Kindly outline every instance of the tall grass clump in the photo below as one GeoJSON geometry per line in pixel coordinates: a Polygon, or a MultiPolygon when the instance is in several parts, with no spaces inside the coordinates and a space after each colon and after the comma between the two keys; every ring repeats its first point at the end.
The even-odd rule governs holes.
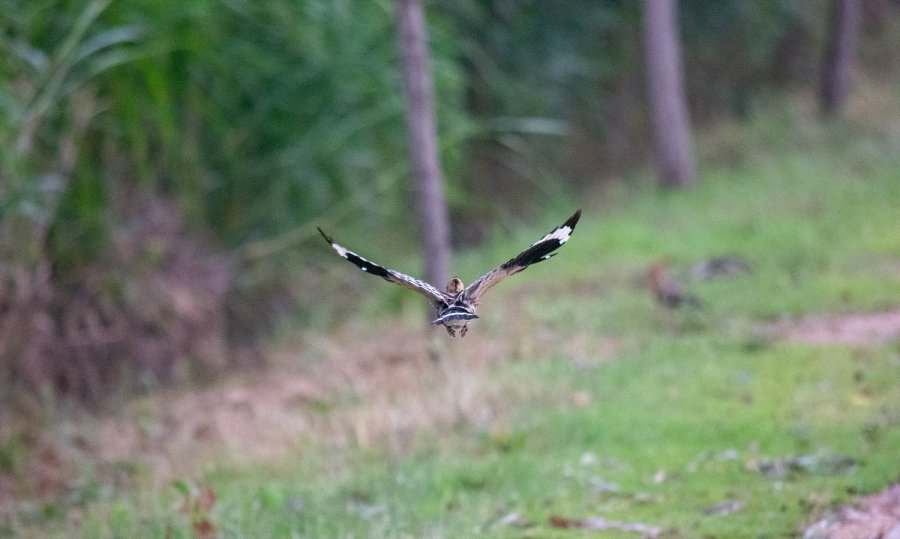
{"type": "MultiPolygon", "coordinates": [[[[405,132],[391,2],[200,1],[187,3],[95,0],[87,3],[48,0],[24,5],[0,4],[0,248],[3,254],[0,269],[0,367],[3,381],[95,397],[123,374],[138,387],[235,361],[229,344],[252,333],[276,296],[302,300],[303,288],[289,283],[304,276],[299,266],[295,248],[315,219],[336,219],[355,214],[363,221],[383,224],[402,219],[406,206],[405,132]]],[[[438,83],[450,87],[438,106],[446,131],[462,136],[464,125],[456,111],[456,69],[448,59],[451,47],[435,47],[434,71],[438,83]]]]}

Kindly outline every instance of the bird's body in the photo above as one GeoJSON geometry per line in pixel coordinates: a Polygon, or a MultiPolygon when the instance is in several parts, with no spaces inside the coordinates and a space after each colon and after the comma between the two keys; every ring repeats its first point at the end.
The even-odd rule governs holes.
{"type": "Polygon", "coordinates": [[[684,290],[683,286],[670,275],[665,260],[661,259],[651,264],[648,273],[648,277],[651,289],[659,303],[664,306],[671,309],[677,309],[684,306],[695,308],[700,307],[700,301],[695,297],[684,290]]]}
{"type": "Polygon", "coordinates": [[[580,217],[581,210],[577,210],[563,225],[556,228],[518,255],[497,268],[485,274],[466,288],[460,278],[454,277],[448,282],[444,292],[430,284],[376,264],[337,244],[319,228],[319,232],[338,254],[364,271],[415,291],[427,297],[436,310],[437,316],[431,325],[443,325],[451,336],[465,336],[468,330],[468,323],[478,318],[476,312],[481,295],[504,278],[519,272],[532,265],[547,259],[554,255],[556,250],[568,241],[580,217]]]}

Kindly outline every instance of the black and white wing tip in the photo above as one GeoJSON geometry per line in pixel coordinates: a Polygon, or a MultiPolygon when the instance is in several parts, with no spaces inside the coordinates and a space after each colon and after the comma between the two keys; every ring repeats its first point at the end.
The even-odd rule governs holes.
{"type": "MultiPolygon", "coordinates": [[[[550,243],[556,249],[560,247],[569,240],[581,215],[581,209],[578,209],[568,220],[534,243],[532,247],[536,246],[543,243],[550,243]]],[[[545,260],[556,253],[551,253],[541,257],[545,260]]]]}
{"type": "Polygon", "coordinates": [[[321,228],[317,227],[318,231],[335,251],[343,258],[352,263],[363,271],[422,294],[435,304],[446,304],[446,300],[437,288],[427,283],[404,274],[384,267],[368,260],[333,241],[321,228]]]}
{"type": "Polygon", "coordinates": [[[527,249],[497,268],[487,273],[467,287],[463,293],[465,298],[476,304],[479,297],[506,277],[519,272],[534,264],[547,260],[554,255],[556,251],[569,240],[581,215],[580,208],[569,219],[534,243],[527,249]]]}
{"type": "Polygon", "coordinates": [[[390,280],[390,275],[387,269],[369,261],[346,248],[334,242],[332,238],[325,233],[319,226],[317,229],[323,237],[338,254],[343,258],[349,261],[364,271],[381,277],[390,280]]]}
{"type": "Polygon", "coordinates": [[[556,251],[569,240],[581,215],[581,211],[579,208],[566,222],[556,228],[534,243],[525,251],[512,260],[503,265],[510,269],[517,268],[512,272],[517,272],[531,265],[548,259],[557,254],[556,251]]]}

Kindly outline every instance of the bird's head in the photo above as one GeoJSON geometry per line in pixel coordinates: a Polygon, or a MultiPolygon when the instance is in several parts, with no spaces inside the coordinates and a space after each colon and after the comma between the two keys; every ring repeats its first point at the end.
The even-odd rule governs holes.
{"type": "Polygon", "coordinates": [[[463,281],[457,277],[453,277],[447,284],[446,289],[449,294],[457,295],[463,291],[465,287],[463,281]]]}
{"type": "Polygon", "coordinates": [[[664,287],[669,279],[668,276],[668,260],[665,258],[659,258],[650,265],[648,269],[647,274],[650,283],[655,291],[664,287]]]}

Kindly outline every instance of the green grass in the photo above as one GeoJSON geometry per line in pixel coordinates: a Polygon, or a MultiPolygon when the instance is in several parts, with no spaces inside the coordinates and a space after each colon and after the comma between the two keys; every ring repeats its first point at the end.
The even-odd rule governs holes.
{"type": "MultiPolygon", "coordinates": [[[[760,329],[763,323],[788,317],[874,311],[900,307],[900,168],[894,139],[856,134],[844,140],[823,130],[813,142],[786,141],[731,167],[708,167],[698,190],[666,194],[642,187],[607,191],[599,205],[588,205],[574,238],[557,257],[492,290],[472,331],[488,341],[506,343],[504,357],[483,357],[492,352],[472,349],[478,336],[447,343],[446,377],[477,397],[455,422],[419,428],[401,451],[392,443],[390,429],[376,443],[340,443],[299,435],[297,455],[286,461],[216,465],[182,479],[190,484],[130,490],[80,507],[80,524],[66,526],[59,517],[33,518],[41,532],[87,536],[191,537],[192,521],[207,519],[226,537],[350,537],[581,536],[578,532],[550,527],[550,516],[648,523],[675,537],[786,537],[828,508],[900,480],[900,349],[897,342],[867,346],[813,345],[768,340],[760,329]],[[701,259],[722,254],[738,254],[753,264],[753,274],[691,284],[706,306],[701,313],[664,313],[654,305],[641,279],[646,264],[663,255],[682,269],[701,259]],[[181,509],[190,485],[209,484],[219,496],[213,509],[186,512],[181,509]],[[766,466],[797,461],[802,456],[812,464],[764,474],[766,466]],[[738,511],[708,515],[710,506],[739,501],[738,511]],[[516,528],[500,521],[514,512],[529,526],[516,528]]],[[[458,257],[466,281],[511,255],[566,214],[563,209],[532,230],[458,257]]],[[[354,324],[397,303],[394,289],[363,303],[354,324]]],[[[309,413],[327,416],[345,408],[370,406],[349,393],[309,413]]],[[[425,397],[431,406],[463,408],[464,395],[438,390],[425,397]]],[[[417,325],[422,314],[415,310],[397,323],[417,325]]],[[[346,266],[346,279],[369,279],[346,266]]]]}
{"type": "MultiPolygon", "coordinates": [[[[355,450],[340,456],[340,470],[333,471],[313,443],[311,456],[301,452],[295,462],[238,469],[216,469],[203,476],[221,498],[211,518],[227,536],[366,537],[370,536],[459,537],[482,533],[493,536],[548,536],[547,521],[552,514],[578,518],[601,515],[614,521],[651,523],[685,537],[789,536],[813,510],[848,500],[851,494],[875,490],[900,477],[895,455],[900,439],[897,349],[861,353],[845,348],[823,349],[783,344],[752,353],[739,343],[699,336],[671,342],[660,339],[588,371],[574,367],[566,357],[506,365],[493,374],[509,385],[542,383],[549,392],[586,391],[592,403],[584,408],[564,403],[520,403],[508,432],[486,432],[467,426],[448,434],[427,433],[414,453],[395,457],[377,450],[355,450]],[[793,471],[784,477],[770,477],[754,470],[754,462],[812,454],[823,460],[822,469],[793,471]],[[744,509],[727,515],[705,515],[702,510],[724,501],[741,501],[744,509]],[[536,526],[522,530],[503,526],[498,519],[514,511],[536,526]],[[848,456],[859,462],[849,470],[828,468],[831,456],[848,456]],[[854,395],[867,394],[866,405],[854,406],[854,395]],[[854,382],[854,373],[864,368],[865,377],[854,382]],[[886,426],[880,417],[894,418],[886,426]]],[[[188,519],[176,510],[179,493],[173,488],[159,499],[144,501],[156,509],[148,515],[141,504],[117,503],[90,521],[86,536],[160,536],[168,526],[187,537],[188,519]]]]}

